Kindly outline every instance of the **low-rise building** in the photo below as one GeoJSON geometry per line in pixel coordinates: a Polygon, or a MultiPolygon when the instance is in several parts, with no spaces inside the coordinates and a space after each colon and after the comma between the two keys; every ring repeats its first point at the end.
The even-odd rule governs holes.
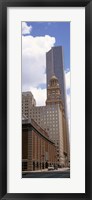
{"type": "Polygon", "coordinates": [[[55,145],[51,139],[49,139],[49,137],[46,131],[39,126],[33,119],[23,119],[22,122],[22,171],[32,171],[47,168],[52,165],[55,166],[57,165],[56,149],[55,145]]]}

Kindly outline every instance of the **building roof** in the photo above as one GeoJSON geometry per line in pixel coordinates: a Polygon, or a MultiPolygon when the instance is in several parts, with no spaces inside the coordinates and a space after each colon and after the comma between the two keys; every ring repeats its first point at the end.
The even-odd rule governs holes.
{"type": "Polygon", "coordinates": [[[26,127],[31,127],[32,126],[39,134],[45,138],[50,142],[54,144],[54,143],[49,137],[48,133],[43,129],[42,130],[42,126],[41,128],[33,119],[24,119],[26,120],[22,120],[22,129],[23,131],[23,127],[28,126],[26,127]]]}
{"type": "Polygon", "coordinates": [[[58,80],[56,76],[54,74],[51,78],[51,81],[53,79],[58,80]]]}

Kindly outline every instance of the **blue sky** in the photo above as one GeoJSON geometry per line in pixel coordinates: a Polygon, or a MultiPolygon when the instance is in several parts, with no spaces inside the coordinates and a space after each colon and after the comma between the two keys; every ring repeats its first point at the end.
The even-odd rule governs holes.
{"type": "Polygon", "coordinates": [[[35,37],[37,36],[41,36],[48,35],[52,37],[55,37],[56,42],[55,42],[54,46],[63,46],[64,52],[64,62],[65,70],[70,69],[70,22],[52,22],[48,21],[50,22],[26,22],[29,27],[32,26],[32,29],[30,34],[35,37]]]}

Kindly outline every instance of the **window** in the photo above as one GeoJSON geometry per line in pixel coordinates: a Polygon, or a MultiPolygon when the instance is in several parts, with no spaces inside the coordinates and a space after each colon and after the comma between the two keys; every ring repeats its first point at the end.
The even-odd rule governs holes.
{"type": "Polygon", "coordinates": [[[26,171],[27,169],[27,162],[22,162],[22,171],[26,171]]]}

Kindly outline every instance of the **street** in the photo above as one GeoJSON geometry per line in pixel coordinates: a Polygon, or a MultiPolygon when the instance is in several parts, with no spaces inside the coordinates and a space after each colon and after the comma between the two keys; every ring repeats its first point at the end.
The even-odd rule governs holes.
{"type": "Polygon", "coordinates": [[[66,170],[62,170],[64,171],[60,170],[47,171],[37,172],[38,171],[34,172],[26,172],[22,174],[22,178],[70,178],[70,170],[68,169],[66,170]]]}

